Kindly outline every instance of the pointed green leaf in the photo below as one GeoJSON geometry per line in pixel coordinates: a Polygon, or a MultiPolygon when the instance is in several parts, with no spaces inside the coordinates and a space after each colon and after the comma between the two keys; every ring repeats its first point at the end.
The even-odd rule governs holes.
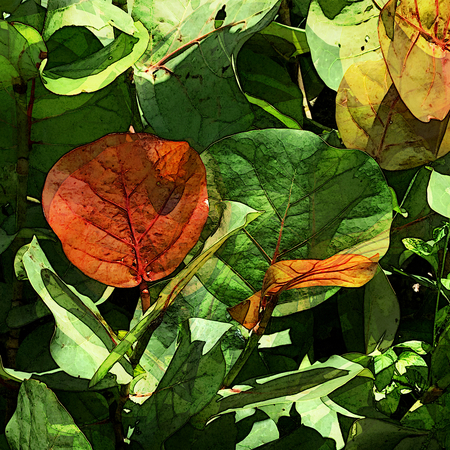
{"type": "MultiPolygon", "coordinates": [[[[68,286],[55,274],[35,237],[23,257],[23,263],[29,279],[33,287],[55,317],[56,329],[50,347],[52,355],[56,363],[67,373],[75,377],[91,378],[103,360],[115,346],[115,336],[99,313],[98,309],[89,298],[78,293],[75,289],[68,286]]],[[[124,384],[131,380],[129,373],[132,373],[131,365],[125,360],[111,371],[118,376],[118,382],[124,384]]]]}
{"type": "Polygon", "coordinates": [[[222,25],[216,29],[214,17],[225,4],[222,0],[201,0],[181,2],[169,2],[165,0],[154,0],[149,8],[147,0],[135,0],[132,14],[152,32],[152,39],[146,53],[136,65],[134,78],[141,108],[145,118],[156,134],[164,138],[186,140],[199,151],[226,135],[246,130],[251,126],[254,119],[251,107],[238,87],[233,69],[236,53],[247,39],[270,23],[277,13],[280,0],[262,0],[246,2],[239,0],[227,0],[225,7],[226,17],[222,25]]]}

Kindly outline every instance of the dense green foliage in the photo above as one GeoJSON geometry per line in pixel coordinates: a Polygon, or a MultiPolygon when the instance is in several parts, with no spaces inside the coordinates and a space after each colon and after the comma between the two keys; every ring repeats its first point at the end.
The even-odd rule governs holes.
{"type": "MultiPolygon", "coordinates": [[[[3,0],[0,5],[0,169],[0,418],[0,448],[15,450],[67,449],[120,450],[229,450],[450,449],[450,260],[446,257],[450,234],[450,138],[447,133],[450,105],[448,62],[450,7],[446,1],[404,0],[282,0],[3,0]],[[85,275],[63,251],[64,239],[49,227],[42,194],[49,170],[70,151],[117,132],[125,142],[134,133],[150,133],[166,140],[188,142],[201,170],[206,170],[209,211],[183,254],[166,277],[134,288],[113,288],[85,275]],[[339,254],[362,256],[372,271],[355,268],[369,280],[364,286],[346,278],[344,263],[282,280],[283,270],[302,261],[326,260],[339,254]],[[278,286],[270,295],[256,296],[271,283],[278,286]],[[253,308],[258,323],[243,327],[253,308]],[[304,278],[310,283],[299,289],[288,285],[304,278]],[[147,286],[152,306],[144,306],[147,286]]],[[[105,223],[114,221],[77,193],[72,197],[105,223]]],[[[177,173],[177,188],[192,200],[194,188],[177,173]]],[[[73,241],[81,238],[62,217],[60,230],[73,241]]],[[[118,174],[134,178],[131,165],[118,174]]],[[[108,183],[92,179],[96,190],[108,183]]],[[[125,215],[129,220],[132,208],[127,204],[125,215]]]]}

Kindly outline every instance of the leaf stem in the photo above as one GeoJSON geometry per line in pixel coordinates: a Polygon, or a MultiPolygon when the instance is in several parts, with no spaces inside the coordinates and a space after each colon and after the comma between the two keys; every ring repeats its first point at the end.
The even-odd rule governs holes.
{"type": "Polygon", "coordinates": [[[237,25],[246,22],[244,19],[239,21],[227,24],[216,29],[212,30],[207,33],[189,41],[177,48],[173,51],[167,54],[158,62],[149,66],[145,71],[147,74],[148,72],[152,73],[161,68],[164,68],[170,72],[169,69],[165,68],[163,65],[178,54],[195,44],[199,44],[201,41],[214,33],[226,28],[229,28],[237,25]]]}
{"type": "Polygon", "coordinates": [[[151,305],[152,304],[147,282],[144,280],[142,280],[139,286],[140,291],[140,295],[142,306],[142,311],[144,315],[145,313],[151,305]]]}
{"type": "MultiPolygon", "coordinates": [[[[16,164],[17,184],[15,212],[15,231],[18,232],[25,227],[26,222],[27,204],[27,193],[29,162],[29,154],[32,146],[31,135],[32,111],[35,93],[35,79],[33,79],[31,85],[31,90],[29,102],[27,96],[27,81],[21,80],[13,86],[15,101],[17,128],[17,160],[16,164]]],[[[7,341],[5,342],[6,352],[6,361],[8,368],[16,369],[16,356],[18,351],[20,334],[20,328],[9,330],[7,341]]],[[[12,299],[11,308],[21,307],[23,294],[23,281],[19,281],[13,274],[12,289],[12,299]]],[[[17,403],[17,394],[9,391],[7,395],[7,401],[5,419],[7,423],[14,413],[17,403]]],[[[26,244],[25,239],[17,237],[11,245],[10,250],[14,256],[19,248],[26,244]]]]}
{"type": "Polygon", "coordinates": [[[436,345],[437,323],[437,317],[439,309],[440,294],[443,287],[441,280],[444,274],[444,270],[448,246],[450,235],[450,220],[446,224],[446,236],[443,257],[440,269],[440,274],[438,280],[438,291],[435,310],[433,330],[433,347],[437,346],[436,345]]]}
{"type": "Polygon", "coordinates": [[[249,237],[259,250],[264,257],[266,258],[269,263],[270,264],[272,260],[255,238],[244,228],[243,230],[245,234],[249,237]]]}
{"type": "Polygon", "coordinates": [[[124,433],[122,419],[122,414],[124,406],[129,399],[130,387],[130,383],[120,386],[119,393],[119,398],[117,402],[117,406],[114,412],[113,422],[113,426],[115,435],[115,440],[116,446],[114,447],[118,450],[125,450],[126,448],[124,438],[125,438],[124,433]]]}
{"type": "MultiPolygon", "coordinates": [[[[122,418],[123,409],[129,398],[131,382],[120,386],[120,391],[119,398],[112,420],[114,428],[116,444],[116,450],[125,450],[129,447],[125,445],[122,418]]],[[[168,305],[167,303],[156,318],[138,341],[130,357],[130,362],[134,371],[136,369],[153,333],[161,323],[168,305]]],[[[145,313],[144,304],[148,304],[147,310],[150,305],[150,297],[147,286],[147,282],[143,280],[140,285],[142,306],[145,313]],[[143,298],[148,297],[148,300],[143,298]]]]}

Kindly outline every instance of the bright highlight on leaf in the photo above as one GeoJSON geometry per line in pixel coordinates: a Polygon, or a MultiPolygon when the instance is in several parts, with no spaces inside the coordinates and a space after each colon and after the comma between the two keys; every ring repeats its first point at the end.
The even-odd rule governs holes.
{"type": "Polygon", "coordinates": [[[450,44],[448,35],[450,15],[450,3],[446,0],[429,1],[425,0],[403,0],[397,4],[397,0],[390,0],[382,10],[378,27],[379,38],[383,55],[394,83],[402,99],[410,110],[419,120],[427,122],[431,119],[444,120],[450,109],[450,44]]]}
{"type": "Polygon", "coordinates": [[[286,290],[317,286],[360,287],[372,279],[376,272],[378,259],[378,254],[371,258],[359,255],[346,254],[346,255],[338,254],[324,260],[292,260],[280,261],[270,266],[263,280],[263,289],[244,301],[228,310],[232,317],[248,329],[255,327],[259,321],[259,313],[262,299],[269,295],[277,295],[286,290]]]}
{"type": "Polygon", "coordinates": [[[363,150],[373,157],[383,169],[392,170],[407,169],[428,163],[445,155],[450,149],[450,133],[448,133],[448,118],[442,121],[435,120],[425,123],[416,118],[407,107],[392,81],[386,66],[383,61],[367,61],[362,63],[353,65],[347,70],[339,88],[336,100],[336,121],[343,140],[347,147],[363,150]]]}
{"type": "Polygon", "coordinates": [[[185,142],[166,141],[150,134],[137,134],[119,133],[105,136],[97,141],[75,149],[62,157],[49,172],[44,187],[42,201],[45,216],[62,243],[64,251],[71,262],[87,275],[105,284],[117,287],[136,287],[142,280],[153,281],[160,279],[174,271],[197,241],[208,216],[208,206],[205,169],[198,153],[185,142]]]}

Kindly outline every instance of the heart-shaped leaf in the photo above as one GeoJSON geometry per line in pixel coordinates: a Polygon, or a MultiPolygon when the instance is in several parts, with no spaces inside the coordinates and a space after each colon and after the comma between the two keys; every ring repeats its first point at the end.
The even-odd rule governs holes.
{"type": "Polygon", "coordinates": [[[276,295],[286,290],[305,287],[322,286],[360,287],[366,283],[375,275],[377,268],[378,255],[372,258],[359,255],[346,255],[338,254],[324,260],[290,260],[280,261],[270,266],[264,278],[262,290],[243,302],[228,310],[234,319],[249,329],[253,328],[259,321],[260,302],[266,295],[276,295]],[[245,315],[242,314],[244,304],[247,308],[245,315]]]}
{"type": "Polygon", "coordinates": [[[409,0],[402,0],[396,8],[397,0],[390,0],[381,11],[378,29],[379,39],[383,55],[394,83],[402,99],[410,110],[419,120],[426,121],[433,119],[443,120],[450,110],[450,48],[448,35],[450,15],[450,3],[446,0],[427,1],[409,0]]]}
{"type": "Polygon", "coordinates": [[[105,136],[99,140],[73,150],[61,158],[49,172],[43,191],[43,209],[48,222],[60,239],[68,259],[87,275],[105,284],[117,287],[132,287],[138,285],[142,280],[155,281],[171,273],[179,265],[198,239],[208,214],[205,168],[198,155],[187,143],[162,140],[154,135],[118,133],[105,136]]]}

